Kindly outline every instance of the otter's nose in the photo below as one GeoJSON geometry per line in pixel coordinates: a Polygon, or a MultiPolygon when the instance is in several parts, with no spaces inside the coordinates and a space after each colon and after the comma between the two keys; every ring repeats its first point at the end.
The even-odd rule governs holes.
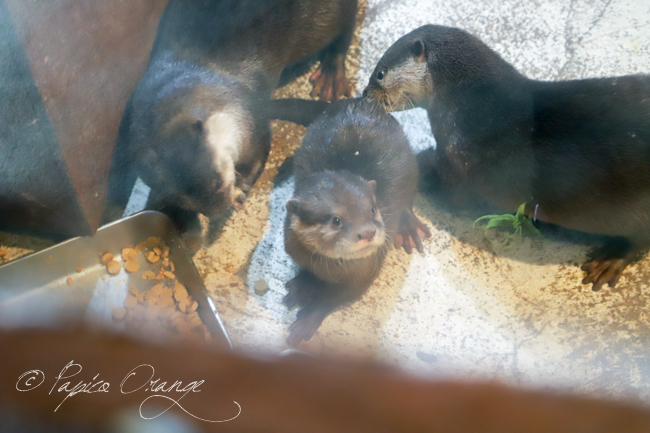
{"type": "Polygon", "coordinates": [[[372,228],[374,229],[371,229],[365,230],[358,234],[358,239],[361,240],[365,240],[369,242],[373,240],[375,236],[376,232],[376,229],[372,228]]]}
{"type": "Polygon", "coordinates": [[[367,88],[363,90],[362,94],[362,98],[366,98],[368,94],[368,90],[367,88]]]}

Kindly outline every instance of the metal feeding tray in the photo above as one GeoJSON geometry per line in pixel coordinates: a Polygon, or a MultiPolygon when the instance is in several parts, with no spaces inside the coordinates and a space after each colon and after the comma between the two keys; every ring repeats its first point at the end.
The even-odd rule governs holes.
{"type": "Polygon", "coordinates": [[[117,275],[109,275],[105,266],[100,262],[101,254],[111,252],[120,263],[122,249],[133,246],[149,237],[158,237],[170,248],[169,259],[174,263],[176,280],[185,286],[190,296],[198,302],[197,312],[217,345],[231,347],[230,341],[222,322],[185,245],[169,219],[160,212],[145,211],[104,226],[93,237],[78,237],[41,251],[0,266],[0,327],[59,326],[66,323],[83,321],[124,330],[124,323],[115,323],[112,318],[112,307],[123,306],[129,288],[135,286],[139,292],[149,289],[160,281],[142,278],[145,271],[158,272],[163,264],[150,264],[142,254],[138,254],[139,271],[128,273],[122,268],[117,275]]]}

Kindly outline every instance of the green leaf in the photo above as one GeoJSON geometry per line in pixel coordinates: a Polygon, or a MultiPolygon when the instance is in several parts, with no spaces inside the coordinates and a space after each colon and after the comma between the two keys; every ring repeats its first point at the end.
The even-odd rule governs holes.
{"type": "Polygon", "coordinates": [[[522,237],[523,235],[534,236],[541,236],[541,233],[534,227],[532,219],[524,214],[525,211],[526,203],[522,203],[519,207],[515,215],[510,214],[496,215],[489,215],[478,218],[473,225],[475,229],[478,224],[486,221],[485,230],[499,227],[512,227],[514,230],[512,237],[522,237]]]}
{"type": "Polygon", "coordinates": [[[505,227],[514,225],[512,224],[514,223],[510,220],[502,219],[493,219],[489,221],[488,222],[485,227],[489,229],[490,228],[505,227]]]}
{"type": "Polygon", "coordinates": [[[516,214],[518,216],[523,216],[525,217],[524,211],[525,211],[526,202],[524,202],[524,203],[520,205],[516,214]]]}

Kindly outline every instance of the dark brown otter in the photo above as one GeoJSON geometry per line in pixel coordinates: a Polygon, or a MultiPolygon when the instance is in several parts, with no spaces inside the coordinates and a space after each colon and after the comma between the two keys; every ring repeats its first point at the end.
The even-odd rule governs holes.
{"type": "Polygon", "coordinates": [[[378,273],[390,242],[395,242],[398,236],[412,240],[421,249],[419,232],[429,236],[428,231],[413,213],[412,206],[418,179],[417,163],[399,123],[374,101],[347,100],[333,104],[309,128],[301,146],[294,154],[294,168],[296,179],[295,195],[286,205],[288,213],[285,224],[285,249],[302,269],[286,286],[289,292],[283,300],[288,307],[301,306],[297,319],[289,328],[288,344],[295,345],[311,338],[326,316],[342,304],[356,300],[366,291],[378,273]]]}
{"type": "Polygon", "coordinates": [[[317,56],[322,60],[314,78],[315,90],[323,99],[332,100],[349,93],[345,79],[344,61],[354,29],[357,0],[328,0],[316,2],[301,0],[171,0],[162,17],[147,70],[133,93],[125,113],[112,169],[110,193],[114,215],[124,208],[135,179],[139,175],[152,189],[149,208],[179,208],[212,216],[219,215],[234,202],[242,200],[263,169],[270,148],[271,136],[266,109],[271,93],[279,84],[282,72],[317,56]]]}
{"type": "Polygon", "coordinates": [[[380,101],[391,109],[400,110],[416,106],[426,109],[437,144],[435,166],[436,175],[448,191],[469,191],[512,212],[525,202],[527,213],[537,219],[581,231],[613,236],[612,240],[592,254],[590,261],[582,267],[588,273],[583,282],[598,290],[607,282],[611,288],[616,284],[624,268],[641,252],[650,246],[650,76],[643,75],[551,82],[534,81],[525,77],[477,38],[460,29],[427,24],[400,38],[382,57],[372,75],[364,94],[380,101]]]}

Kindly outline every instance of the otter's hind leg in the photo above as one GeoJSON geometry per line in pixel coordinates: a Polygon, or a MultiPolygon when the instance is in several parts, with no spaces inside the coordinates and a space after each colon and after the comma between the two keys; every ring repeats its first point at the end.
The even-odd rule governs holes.
{"type": "Polygon", "coordinates": [[[342,12],[346,22],[342,25],[343,30],[339,36],[328,46],[322,51],[320,56],[321,62],[317,69],[310,78],[313,88],[310,96],[317,97],[321,100],[326,101],[335,101],[343,97],[351,97],[351,90],[346,75],[345,64],[345,60],[353,35],[356,22],[356,1],[344,2],[350,9],[342,12]]]}
{"type": "Polygon", "coordinates": [[[621,237],[613,239],[601,247],[596,249],[590,254],[588,262],[582,266],[582,270],[588,273],[581,283],[586,284],[593,283],[593,291],[597,291],[601,289],[604,284],[608,284],[612,289],[616,285],[624,269],[643,251],[650,246],[650,242],[633,243],[632,241],[626,238],[621,237]]]}

